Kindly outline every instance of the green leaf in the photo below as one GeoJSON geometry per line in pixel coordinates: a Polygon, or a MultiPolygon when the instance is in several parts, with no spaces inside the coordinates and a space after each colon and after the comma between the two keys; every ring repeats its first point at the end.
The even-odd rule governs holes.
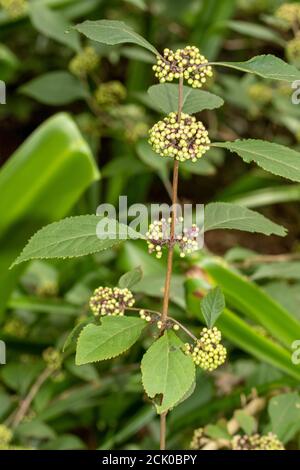
{"type": "Polygon", "coordinates": [[[211,438],[211,439],[218,440],[220,439],[231,440],[231,437],[226,428],[220,425],[207,425],[205,428],[205,434],[211,438]]]}
{"type": "Polygon", "coordinates": [[[130,289],[134,286],[139,282],[140,282],[143,276],[143,273],[141,267],[137,267],[121,276],[119,280],[119,287],[123,289],[126,288],[130,289]]]}
{"type": "MultiPolygon", "coordinates": [[[[292,364],[291,359],[291,352],[268,338],[259,333],[252,327],[230,310],[226,308],[223,313],[219,318],[217,322],[217,326],[222,332],[223,336],[240,349],[253,356],[259,360],[271,365],[286,373],[290,376],[298,380],[300,379],[300,373],[299,368],[292,364]]],[[[206,290],[203,286],[203,281],[200,279],[189,279],[186,283],[186,294],[187,308],[188,312],[204,323],[204,319],[201,313],[200,304],[200,300],[206,290]]],[[[249,301],[253,303],[252,296],[249,301]]]]}
{"type": "Polygon", "coordinates": [[[265,235],[269,235],[274,234],[282,237],[286,236],[286,229],[269,220],[259,213],[256,212],[244,207],[228,203],[210,203],[205,208],[205,214],[204,218],[205,222],[205,231],[220,229],[232,229],[245,231],[253,233],[261,233],[265,235]]]}
{"type": "Polygon", "coordinates": [[[212,65],[227,67],[245,72],[254,74],[263,78],[275,80],[280,80],[289,82],[293,82],[300,79],[300,73],[298,69],[294,66],[288,64],[279,58],[275,56],[269,54],[265,55],[257,56],[245,62],[216,62],[212,65]]]}
{"type": "Polygon", "coordinates": [[[221,289],[218,285],[217,287],[209,291],[209,292],[204,298],[201,302],[201,309],[206,322],[207,328],[212,328],[216,322],[219,316],[221,315],[225,308],[225,300],[221,289]]]}
{"type": "Polygon", "coordinates": [[[272,263],[261,265],[254,273],[251,278],[255,281],[265,279],[281,279],[300,280],[300,262],[275,262],[277,263],[272,263]]]}
{"type": "Polygon", "coordinates": [[[38,2],[30,3],[29,16],[34,27],[42,34],[69,47],[77,52],[80,50],[80,41],[78,33],[73,29],[71,24],[63,17],[62,13],[54,12],[45,6],[38,2]]]}
{"type": "Polygon", "coordinates": [[[164,335],[153,343],[144,356],[141,364],[143,385],[148,396],[155,400],[157,412],[160,414],[169,410],[178,404],[191,387],[195,379],[195,367],[192,359],[184,354],[181,349],[183,344],[173,331],[166,331],[164,335]]]}
{"type": "Polygon", "coordinates": [[[248,139],[250,140],[239,140],[232,142],[219,143],[213,144],[214,146],[224,148],[236,153],[247,163],[251,163],[253,161],[265,170],[271,173],[288,179],[293,181],[300,182],[300,153],[294,150],[278,144],[259,140],[248,139]]]}
{"type": "Polygon", "coordinates": [[[16,432],[17,435],[22,438],[34,438],[40,440],[48,439],[52,439],[56,437],[56,435],[52,428],[41,421],[37,419],[35,419],[29,422],[22,423],[17,427],[16,432]]]}
{"type": "Polygon", "coordinates": [[[68,72],[60,71],[55,71],[40,76],[27,83],[20,88],[20,92],[44,104],[56,106],[68,104],[74,101],[87,98],[88,94],[79,80],[68,72]]]}
{"type": "Polygon", "coordinates": [[[79,337],[77,345],[76,358],[76,364],[78,365],[110,359],[120,355],[131,347],[137,340],[146,326],[146,322],[140,318],[128,317],[117,317],[110,316],[101,318],[101,325],[90,324],[84,328],[79,337]]]}
{"type": "Polygon", "coordinates": [[[269,41],[284,47],[285,46],[285,42],[280,35],[275,32],[271,29],[265,26],[259,24],[243,21],[234,20],[226,22],[226,27],[230,28],[233,31],[241,34],[247,36],[251,37],[265,41],[269,41]]]}
{"type": "Polygon", "coordinates": [[[294,392],[295,393],[288,393],[273,397],[269,402],[268,411],[270,417],[272,430],[284,443],[289,441],[300,428],[300,397],[298,393],[294,392]]]}
{"type": "Polygon", "coordinates": [[[70,210],[78,199],[90,184],[99,178],[99,173],[96,167],[90,150],[71,117],[64,113],[59,113],[47,120],[33,132],[1,168],[0,173],[0,233],[2,250],[0,250],[0,310],[3,308],[19,275],[17,271],[8,273],[9,267],[31,235],[43,225],[64,217],[70,210]]]}
{"type": "Polygon", "coordinates": [[[220,198],[222,200],[235,203],[250,208],[264,207],[269,205],[286,203],[291,202],[298,202],[300,199],[300,184],[288,184],[284,185],[267,187],[262,189],[258,189],[251,191],[246,191],[239,194],[230,194],[227,196],[220,198]]]}
{"type": "Polygon", "coordinates": [[[102,251],[112,247],[125,239],[127,231],[129,236],[141,237],[138,233],[112,219],[104,218],[94,215],[86,215],[82,216],[70,217],[46,226],[36,233],[29,241],[20,255],[12,266],[13,266],[32,259],[63,258],[69,258],[82,256],[102,251]],[[100,231],[97,226],[100,222],[102,227],[100,231]]]}
{"type": "Polygon", "coordinates": [[[227,304],[233,307],[234,309],[258,324],[262,325],[270,334],[289,349],[294,341],[300,338],[300,322],[295,318],[286,310],[278,304],[259,287],[254,283],[230,268],[226,263],[221,260],[214,258],[207,258],[200,263],[202,269],[209,274],[210,278],[218,285],[222,288],[227,304]]]}
{"type": "Polygon", "coordinates": [[[80,333],[83,328],[91,322],[91,319],[87,319],[85,320],[84,320],[75,325],[73,329],[70,332],[65,340],[64,344],[63,345],[62,351],[65,352],[73,342],[74,341],[76,340],[80,333]]]}
{"type": "MultiPolygon", "coordinates": [[[[206,91],[198,90],[185,86],[183,88],[183,112],[189,114],[197,113],[207,109],[211,110],[222,107],[224,103],[223,99],[213,94],[206,91]]],[[[174,84],[158,84],[150,87],[148,91],[151,101],[157,107],[161,109],[164,113],[168,114],[172,112],[177,112],[178,106],[178,85],[174,84]]]]}
{"type": "Polygon", "coordinates": [[[236,411],[234,416],[237,421],[244,432],[249,435],[253,434],[256,428],[256,421],[254,417],[248,414],[244,411],[243,410],[239,410],[237,411],[236,411]]]}
{"type": "Polygon", "coordinates": [[[131,27],[120,21],[108,20],[99,20],[97,21],[86,21],[76,26],[76,29],[90,39],[104,44],[113,45],[124,43],[134,43],[148,50],[157,56],[159,53],[149,42],[133,30],[131,27]]]}

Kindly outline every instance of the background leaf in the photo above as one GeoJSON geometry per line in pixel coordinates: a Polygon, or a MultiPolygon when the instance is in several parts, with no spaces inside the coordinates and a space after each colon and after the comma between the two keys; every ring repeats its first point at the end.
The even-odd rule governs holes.
{"type": "Polygon", "coordinates": [[[141,267],[138,267],[133,270],[128,272],[121,276],[119,280],[119,287],[123,289],[126,288],[130,289],[142,280],[143,274],[141,267]]]}
{"type": "Polygon", "coordinates": [[[300,398],[299,394],[295,392],[296,393],[288,393],[273,397],[270,401],[268,409],[269,414],[271,422],[272,432],[274,432],[279,438],[284,443],[288,442],[295,434],[300,428],[300,398]]]}
{"type": "Polygon", "coordinates": [[[44,104],[56,106],[72,103],[74,101],[87,98],[88,94],[79,80],[68,72],[60,71],[55,71],[40,76],[27,83],[20,88],[20,91],[24,94],[31,97],[44,104]]]}
{"type": "Polygon", "coordinates": [[[80,50],[80,39],[77,31],[73,29],[71,24],[64,17],[62,13],[55,12],[39,2],[31,2],[30,4],[29,13],[33,26],[42,34],[61,43],[77,52],[80,50]]]}

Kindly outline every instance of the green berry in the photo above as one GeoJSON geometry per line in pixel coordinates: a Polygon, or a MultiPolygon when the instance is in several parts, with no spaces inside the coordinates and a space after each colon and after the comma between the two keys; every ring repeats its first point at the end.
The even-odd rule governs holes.
{"type": "Polygon", "coordinates": [[[90,299],[89,305],[92,311],[95,316],[122,316],[127,308],[132,308],[135,302],[132,292],[126,288],[122,289],[117,287],[112,288],[108,287],[100,287],[95,290],[93,295],[90,299]]]}

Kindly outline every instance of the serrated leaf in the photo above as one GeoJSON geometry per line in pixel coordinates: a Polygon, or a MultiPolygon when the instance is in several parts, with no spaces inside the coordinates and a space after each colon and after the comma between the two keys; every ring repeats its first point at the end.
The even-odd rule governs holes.
{"type": "Polygon", "coordinates": [[[221,314],[225,308],[225,299],[221,289],[218,285],[217,287],[209,291],[207,295],[203,299],[201,302],[201,309],[206,322],[208,328],[212,328],[221,314]]]}
{"type": "Polygon", "coordinates": [[[146,392],[149,397],[156,400],[156,410],[160,414],[172,408],[178,404],[191,387],[195,379],[195,367],[192,359],[184,354],[181,349],[183,344],[173,331],[166,331],[164,335],[152,344],[144,356],[141,364],[143,384],[146,392]]]}
{"type": "Polygon", "coordinates": [[[275,234],[282,237],[286,236],[286,229],[269,220],[259,213],[235,204],[225,203],[210,203],[205,208],[205,231],[220,229],[232,229],[245,231],[255,233],[261,233],[267,235],[275,234]]]}
{"type": "Polygon", "coordinates": [[[300,153],[294,150],[278,144],[259,140],[250,139],[246,140],[239,140],[232,142],[217,143],[212,145],[218,147],[225,148],[238,154],[246,163],[250,163],[253,161],[262,168],[271,173],[288,179],[293,181],[300,182],[300,153]]]}
{"type": "Polygon", "coordinates": [[[157,56],[159,53],[154,46],[153,46],[145,39],[133,30],[131,27],[120,21],[110,20],[105,20],[91,21],[87,20],[82,23],[77,25],[76,29],[90,39],[104,44],[113,45],[124,43],[134,43],[148,50],[157,56]]]}
{"type": "Polygon", "coordinates": [[[75,325],[75,326],[70,332],[65,340],[64,344],[63,345],[62,351],[65,352],[68,347],[76,340],[79,335],[81,331],[85,326],[91,322],[91,319],[87,319],[83,321],[82,321],[79,323],[75,325]]]}
{"type": "Polygon", "coordinates": [[[102,251],[111,247],[121,242],[124,238],[126,232],[128,229],[128,235],[140,238],[139,234],[123,224],[119,224],[111,219],[104,218],[94,215],[86,215],[67,218],[44,227],[33,236],[25,247],[21,254],[12,265],[13,266],[32,259],[51,258],[67,258],[78,257],[102,251]],[[100,233],[97,229],[97,225],[100,221],[103,227],[107,224],[107,229],[100,233]]]}
{"type": "Polygon", "coordinates": [[[77,52],[80,50],[80,41],[78,33],[76,30],[72,29],[72,25],[63,17],[62,13],[55,12],[38,2],[31,2],[29,8],[29,15],[32,23],[36,30],[42,34],[63,44],[64,45],[69,47],[77,52]]]}
{"type": "Polygon", "coordinates": [[[256,421],[254,417],[248,414],[245,411],[241,410],[237,410],[234,416],[241,428],[246,434],[250,435],[254,433],[256,426],[256,421]]]}
{"type": "MultiPolygon", "coordinates": [[[[187,86],[183,86],[183,112],[189,114],[197,113],[207,109],[212,110],[223,106],[224,102],[222,98],[209,92],[200,90],[196,90],[187,86]]],[[[152,86],[148,89],[148,93],[152,102],[157,107],[161,109],[164,113],[168,114],[172,112],[177,112],[178,106],[178,85],[174,84],[158,84],[152,86]]]]}
{"type": "Polygon", "coordinates": [[[284,443],[291,439],[294,435],[300,428],[300,397],[298,393],[294,392],[295,393],[288,393],[273,397],[269,403],[268,410],[271,422],[271,426],[272,432],[278,436],[284,443]]]}
{"type": "Polygon", "coordinates": [[[119,280],[119,287],[123,289],[126,288],[130,289],[134,286],[139,282],[140,282],[143,276],[143,273],[141,267],[137,267],[121,276],[119,280]]]}
{"type": "Polygon", "coordinates": [[[121,354],[127,350],[136,342],[147,323],[143,320],[139,318],[127,317],[117,317],[109,316],[103,318],[100,325],[90,324],[84,328],[79,337],[77,345],[76,358],[76,364],[80,365],[105,360],[113,358],[121,354]]]}
{"type": "Polygon", "coordinates": [[[295,66],[288,64],[279,58],[270,54],[264,55],[257,56],[245,62],[219,62],[213,63],[213,65],[222,66],[238,70],[245,72],[254,74],[263,78],[275,80],[280,80],[289,82],[293,82],[300,79],[300,72],[295,66]]]}
{"type": "Polygon", "coordinates": [[[21,93],[31,97],[44,104],[56,106],[72,103],[74,101],[87,98],[88,94],[79,80],[68,72],[60,71],[55,71],[40,76],[23,85],[20,89],[21,93]]]}

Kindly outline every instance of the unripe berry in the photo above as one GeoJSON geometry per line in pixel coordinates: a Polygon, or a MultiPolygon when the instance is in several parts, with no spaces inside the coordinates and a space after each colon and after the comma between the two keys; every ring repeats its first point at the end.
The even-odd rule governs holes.
{"type": "Polygon", "coordinates": [[[215,327],[211,329],[204,328],[201,333],[200,338],[194,345],[186,344],[184,348],[185,354],[191,356],[196,365],[197,365],[204,370],[211,371],[215,370],[225,362],[226,358],[227,352],[224,346],[220,344],[221,340],[221,332],[215,327]]]}
{"type": "Polygon", "coordinates": [[[6,12],[9,17],[13,19],[16,19],[22,16],[26,13],[28,8],[28,4],[27,0],[0,0],[0,5],[6,12]]]}
{"type": "Polygon", "coordinates": [[[123,289],[116,287],[112,288],[108,287],[100,287],[95,290],[93,295],[90,299],[89,304],[92,311],[95,316],[122,316],[127,308],[133,307],[135,301],[131,292],[127,288],[123,289]]]}
{"type": "Polygon", "coordinates": [[[97,53],[93,47],[88,46],[84,48],[82,52],[78,53],[71,61],[69,65],[70,72],[79,77],[84,77],[88,74],[96,69],[99,65],[100,59],[97,53]]]}
{"type": "Polygon", "coordinates": [[[246,435],[242,436],[235,436],[232,441],[232,450],[285,450],[283,445],[275,434],[271,433],[263,436],[256,434],[250,436],[246,435]]]}
{"type": "Polygon", "coordinates": [[[106,83],[100,84],[95,93],[95,98],[99,106],[105,107],[112,106],[116,105],[125,99],[127,94],[126,89],[121,82],[117,81],[111,81],[106,83]]]}
{"type": "Polygon", "coordinates": [[[197,47],[193,46],[188,46],[183,49],[178,49],[174,52],[166,48],[163,52],[163,57],[159,56],[157,58],[157,64],[153,68],[155,75],[161,83],[170,82],[176,79],[183,78],[187,80],[189,85],[190,85],[194,88],[201,88],[208,78],[213,75],[211,66],[208,63],[207,59],[202,55],[197,47]]]}
{"type": "Polygon", "coordinates": [[[207,130],[205,128],[202,122],[196,120],[196,118],[184,113],[181,114],[181,118],[179,124],[177,113],[170,113],[167,117],[155,124],[149,132],[149,142],[153,148],[154,151],[163,157],[170,157],[179,161],[183,162],[187,160],[195,162],[205,154],[210,148],[210,141],[207,130]]]}

